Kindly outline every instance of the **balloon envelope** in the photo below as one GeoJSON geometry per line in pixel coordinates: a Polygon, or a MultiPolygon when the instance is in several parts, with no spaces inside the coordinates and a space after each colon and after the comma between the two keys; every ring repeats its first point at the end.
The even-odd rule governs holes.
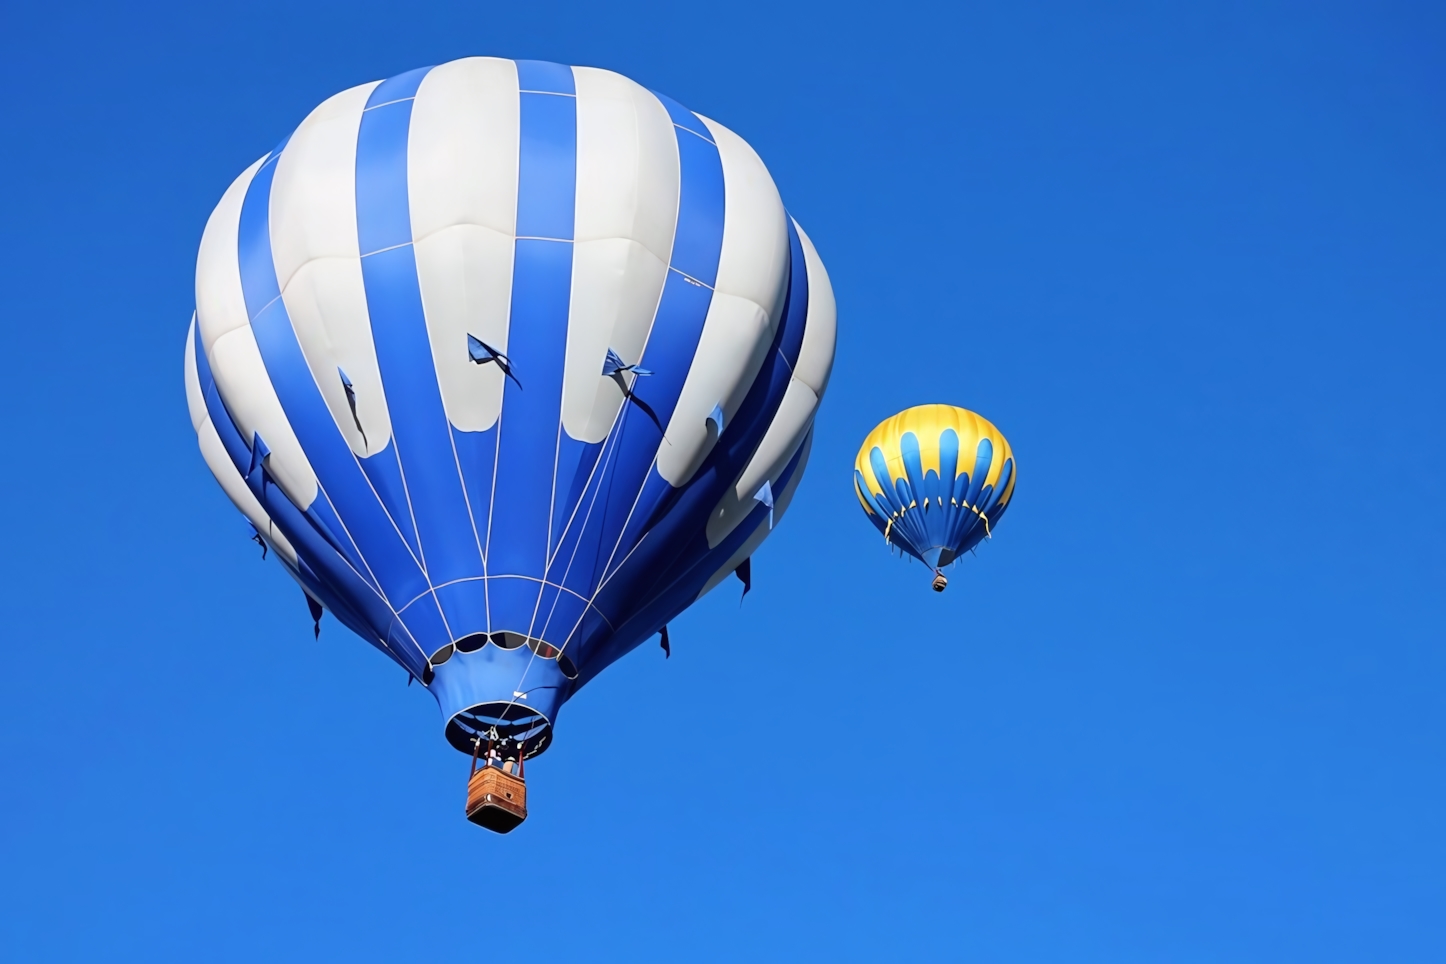
{"type": "Polygon", "coordinates": [[[855,463],[855,492],[869,519],[891,544],[938,571],[989,536],[1012,500],[1017,475],[1012,451],[1006,439],[992,423],[970,411],[946,404],[915,406],[884,421],[866,437],[855,463]]]}
{"type": "Polygon", "coordinates": [[[232,184],[209,219],[197,257],[196,308],[184,356],[188,401],[203,455],[222,487],[312,599],[427,685],[440,704],[450,742],[470,752],[472,734],[496,726],[534,755],[546,747],[560,706],[572,693],[744,563],[785,511],[807,460],[813,417],[833,364],[835,311],[827,275],[807,236],[787,214],[760,158],[732,131],[608,70],[472,57],[357,87],[331,97],[232,184]]]}

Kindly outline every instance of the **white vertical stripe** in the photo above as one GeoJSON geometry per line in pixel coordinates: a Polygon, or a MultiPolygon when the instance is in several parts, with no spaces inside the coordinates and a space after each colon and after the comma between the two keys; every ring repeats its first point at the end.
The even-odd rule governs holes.
{"type": "Polygon", "coordinates": [[[753,508],[753,498],[765,479],[774,484],[804,436],[811,428],[814,416],[831,371],[836,339],[836,304],[828,277],[811,241],[794,221],[804,253],[804,269],[807,273],[808,302],[803,339],[793,373],[778,411],[736,484],[720,501],[709,518],[707,535],[710,546],[718,545],[753,508]]]}
{"type": "Polygon", "coordinates": [[[678,208],[679,158],[671,117],[656,97],[636,83],[616,73],[596,68],[574,67],[577,123],[577,171],[574,239],[580,242],[610,238],[631,238],[650,251],[656,259],[666,263],[671,253],[678,208]]]}
{"type": "Polygon", "coordinates": [[[808,386],[795,378],[790,380],[777,413],[736,484],[726,491],[709,517],[706,530],[709,547],[717,546],[739,524],[756,505],[754,497],[766,480],[774,486],[804,437],[810,430],[819,399],[808,386]]]}
{"type": "Polygon", "coordinates": [[[657,454],[658,473],[673,486],[681,486],[691,478],[717,441],[708,427],[707,418],[715,405],[721,405],[727,422],[736,414],[772,340],[773,330],[763,309],[752,301],[715,292],[692,365],[657,454]]]}
{"type": "Polygon", "coordinates": [[[206,409],[195,362],[194,349],[196,326],[194,319],[187,335],[184,366],[187,400],[193,426],[197,434],[199,447],[207,466],[232,502],[273,547],[295,568],[296,560],[295,550],[279,530],[275,530],[268,515],[245,483],[224,447],[206,409]]]}
{"type": "Polygon", "coordinates": [[[577,113],[577,170],[573,268],[562,407],[563,425],[570,437],[593,443],[604,439],[626,398],[616,380],[601,374],[608,348],[614,349],[626,364],[639,361],[665,282],[678,211],[679,159],[671,118],[657,98],[636,83],[608,70],[574,67],[577,113]]]}
{"type": "Polygon", "coordinates": [[[775,333],[785,294],[789,253],[786,217],[777,189],[758,155],[738,135],[705,118],[701,118],[715,138],[722,162],[726,197],[723,238],[716,286],[697,352],[658,454],[657,467],[661,476],[676,487],[690,479],[717,440],[707,427],[707,416],[715,405],[721,405],[727,420],[735,415],[758,372],[775,333]]]}
{"type": "MultiPolygon", "coordinates": [[[[575,245],[562,406],[563,425],[569,436],[586,442],[597,442],[605,438],[626,398],[616,379],[601,374],[608,347],[614,348],[625,363],[637,363],[656,310],[668,268],[641,245],[628,239],[593,240],[575,245]]],[[[630,383],[636,376],[629,373],[622,377],[630,383]]]]}
{"type": "Polygon", "coordinates": [[[250,324],[221,336],[212,348],[209,359],[218,390],[243,437],[249,446],[255,434],[260,434],[270,451],[266,469],[293,503],[303,510],[310,506],[317,493],[317,479],[285,414],[268,374],[250,324]]]}
{"type": "Polygon", "coordinates": [[[469,358],[467,334],[471,334],[505,355],[508,350],[509,317],[514,245],[513,239],[474,225],[458,225],[436,233],[415,243],[417,266],[432,356],[445,411],[451,424],[461,431],[484,431],[496,423],[500,410],[506,377],[498,365],[478,365],[469,358]]]}
{"type": "Polygon", "coordinates": [[[314,258],[355,258],[359,256],[356,222],[355,183],[356,142],[363,110],[375,82],[344,90],[321,103],[297,126],[278,161],[271,191],[269,213],[272,250],[279,286],[284,290],[297,270],[314,258]]]}
{"type": "Polygon", "coordinates": [[[761,306],[772,324],[776,323],[785,297],[789,251],[786,214],[776,187],[760,157],[745,141],[732,131],[706,118],[700,118],[713,135],[720,154],[726,185],[725,227],[715,290],[749,300],[761,306]]]}
{"type": "Polygon", "coordinates": [[[274,526],[264,509],[244,481],[227,454],[214,426],[208,417],[197,430],[199,448],[207,465],[227,496],[270,545],[295,569],[297,563],[297,552],[279,529],[274,526]]]}
{"type": "Polygon", "coordinates": [[[208,219],[198,251],[195,285],[196,317],[203,348],[209,354],[212,346],[221,335],[249,324],[237,257],[237,239],[240,215],[247,191],[256,172],[267,158],[263,157],[255,162],[233,181],[208,219]]]}
{"type": "Polygon", "coordinates": [[[188,409],[193,429],[199,429],[200,423],[208,417],[208,412],[205,406],[204,395],[200,385],[198,372],[195,362],[194,351],[196,332],[196,319],[194,313],[187,332],[184,362],[184,378],[188,409]]]}
{"type": "Polygon", "coordinates": [[[809,302],[805,332],[793,377],[806,384],[821,398],[826,388],[834,361],[836,338],[836,306],[835,297],[825,268],[811,240],[795,220],[794,224],[799,236],[804,252],[808,280],[809,302]]]}
{"type": "Polygon", "coordinates": [[[510,60],[474,56],[433,67],[421,83],[413,106],[408,149],[409,194],[413,238],[419,239],[443,228],[470,223],[511,237],[515,234],[520,110],[516,64],[510,60]]]}
{"type": "Polygon", "coordinates": [[[355,453],[363,456],[384,449],[392,433],[375,351],[361,267],[356,216],[355,175],[357,139],[362,113],[375,82],[334,95],[312,111],[293,134],[278,161],[270,197],[270,235],[274,261],[287,313],[313,376],[340,430],[355,453]],[[354,418],[338,369],[345,371],[353,386],[356,414],[354,418]]]}
{"type": "Polygon", "coordinates": [[[498,420],[506,378],[499,366],[473,364],[467,351],[467,334],[473,335],[499,351],[507,353],[516,218],[520,111],[516,66],[514,61],[479,57],[455,61],[433,68],[422,82],[413,106],[408,146],[408,182],[414,250],[432,355],[445,410],[452,425],[463,431],[485,431],[498,420]]]}
{"type": "Polygon", "coordinates": [[[699,599],[728,578],[741,563],[756,551],[778,525],[787,510],[802,479],[811,452],[812,434],[805,437],[798,465],[785,488],[780,492],[775,493],[775,500],[772,529],[767,518],[763,519],[753,533],[733,555],[708,581],[699,594],[699,599]]]}
{"type": "Polygon", "coordinates": [[[255,163],[232,184],[208,220],[198,258],[196,283],[197,327],[220,394],[248,445],[258,431],[272,452],[268,468],[285,493],[302,509],[310,505],[318,490],[315,475],[287,419],[264,366],[251,329],[241,285],[238,261],[238,234],[240,215],[247,188],[261,162],[255,163]]]}

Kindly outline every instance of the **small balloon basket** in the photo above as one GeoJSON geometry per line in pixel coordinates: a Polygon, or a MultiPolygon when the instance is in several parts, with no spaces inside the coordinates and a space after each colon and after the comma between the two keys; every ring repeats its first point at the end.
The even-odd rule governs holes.
{"type": "Polygon", "coordinates": [[[489,747],[487,758],[479,764],[479,753],[474,751],[465,812],[468,820],[493,832],[506,834],[526,820],[526,788],[520,760],[499,760],[489,747]]]}

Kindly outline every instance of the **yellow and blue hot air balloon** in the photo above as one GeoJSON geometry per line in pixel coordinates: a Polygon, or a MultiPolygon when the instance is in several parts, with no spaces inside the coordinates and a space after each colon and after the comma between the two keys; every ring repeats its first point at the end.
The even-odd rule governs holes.
{"type": "Polygon", "coordinates": [[[949,405],[932,404],[912,407],[882,422],[866,438],[857,457],[854,477],[856,493],[869,518],[887,542],[927,564],[935,572],[934,589],[942,592],[948,583],[941,570],[990,535],[1012,500],[1018,472],[1009,443],[992,423],[971,411],[949,405]]]}

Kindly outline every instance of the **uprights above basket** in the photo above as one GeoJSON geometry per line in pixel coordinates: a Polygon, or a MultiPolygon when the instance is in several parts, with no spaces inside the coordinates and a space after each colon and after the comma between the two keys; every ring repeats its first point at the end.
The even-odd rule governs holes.
{"type": "Polygon", "coordinates": [[[495,728],[491,728],[485,739],[480,733],[475,736],[465,813],[468,820],[497,833],[508,833],[527,818],[525,782],[523,776],[525,748],[521,742],[498,737],[495,728]]]}

